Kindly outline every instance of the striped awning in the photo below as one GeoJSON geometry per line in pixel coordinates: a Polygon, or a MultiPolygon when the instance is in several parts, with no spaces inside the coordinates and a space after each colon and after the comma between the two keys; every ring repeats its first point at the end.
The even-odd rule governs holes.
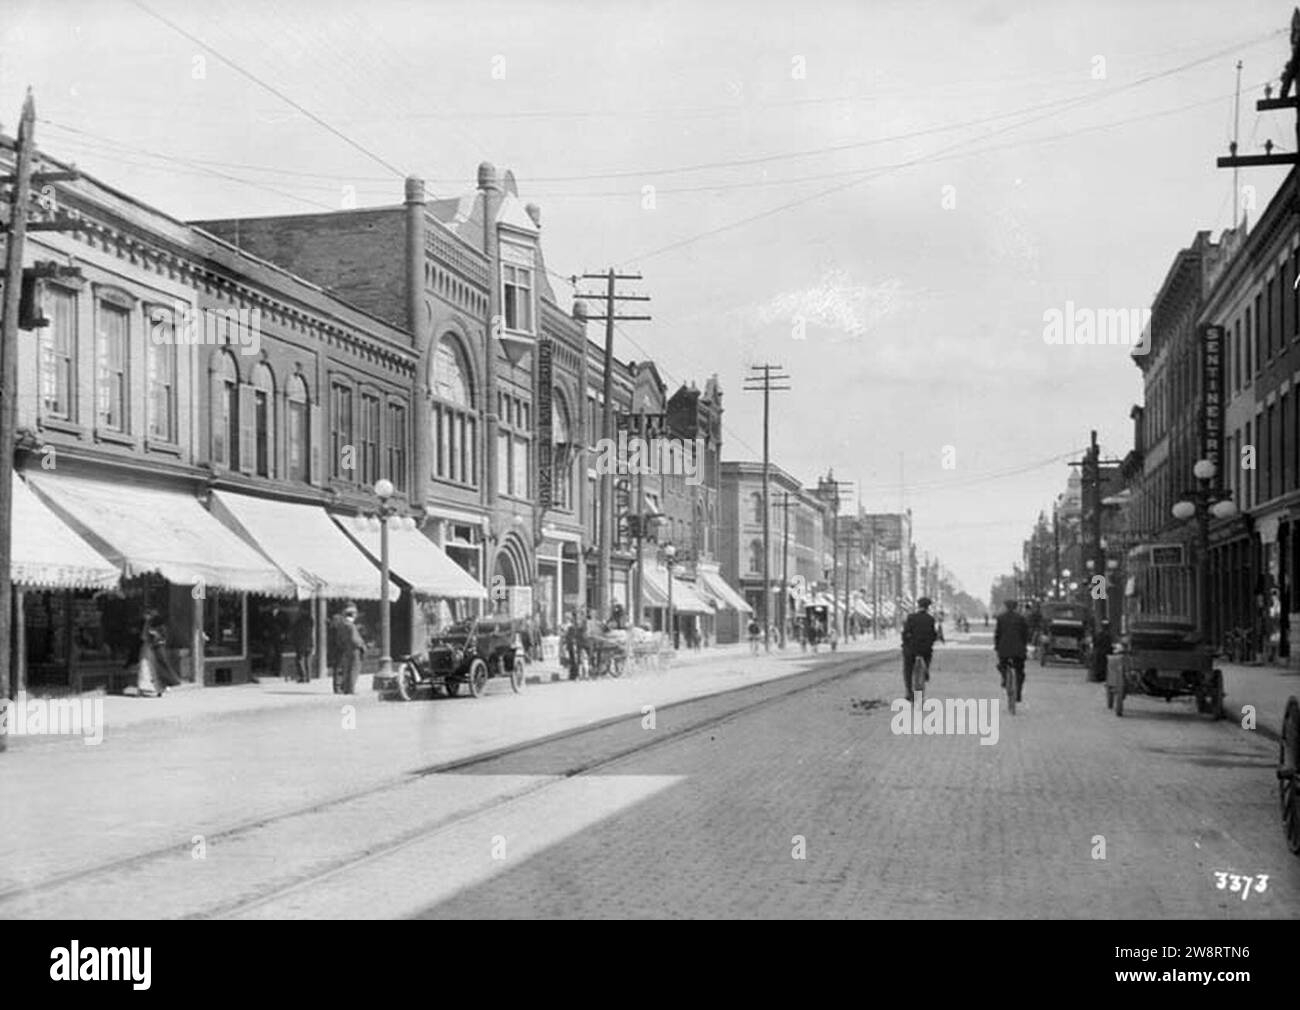
{"type": "MultiPolygon", "coordinates": [[[[675,612],[691,614],[712,614],[716,611],[711,604],[701,597],[692,584],[674,575],[672,581],[672,605],[675,612]]],[[[642,586],[646,605],[655,608],[666,608],[668,604],[668,572],[664,566],[647,564],[643,570],[642,586]]]]}
{"type": "Polygon", "coordinates": [[[15,586],[36,589],[105,589],[118,586],[121,576],[119,568],[111,564],[47,506],[37,496],[15,472],[12,477],[13,487],[11,578],[15,586]]]}

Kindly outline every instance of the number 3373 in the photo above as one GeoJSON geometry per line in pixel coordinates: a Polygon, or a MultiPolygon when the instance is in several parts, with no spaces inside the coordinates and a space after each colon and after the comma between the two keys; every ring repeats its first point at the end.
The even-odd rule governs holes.
{"type": "Polygon", "coordinates": [[[1263,893],[1267,888],[1268,875],[1262,874],[1255,876],[1244,876],[1220,871],[1216,871],[1214,875],[1216,879],[1216,888],[1221,890],[1227,889],[1234,893],[1240,892],[1242,901],[1246,901],[1250,893],[1263,893]]]}

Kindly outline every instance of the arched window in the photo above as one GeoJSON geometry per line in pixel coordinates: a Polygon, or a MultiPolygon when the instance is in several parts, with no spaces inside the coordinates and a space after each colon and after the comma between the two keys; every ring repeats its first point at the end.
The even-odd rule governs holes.
{"type": "Polygon", "coordinates": [[[229,352],[219,352],[214,359],[212,369],[212,452],[213,462],[227,468],[234,469],[238,467],[239,426],[238,409],[238,368],[234,358],[229,352]]]}
{"type": "Polygon", "coordinates": [[[763,495],[759,492],[752,492],[750,497],[751,501],[753,522],[761,525],[763,522],[763,495]]]}
{"type": "Polygon", "coordinates": [[[556,456],[559,462],[555,467],[552,479],[553,489],[553,508],[566,511],[572,511],[573,460],[571,455],[560,455],[568,452],[567,448],[572,442],[572,438],[567,408],[558,391],[554,391],[552,402],[552,420],[553,442],[556,448],[556,456]]]}
{"type": "Polygon", "coordinates": [[[264,362],[257,364],[253,374],[254,434],[254,471],[258,476],[272,477],[272,463],[274,452],[274,403],[275,383],[270,367],[264,362]]]}
{"type": "Polygon", "coordinates": [[[310,480],[310,406],[308,388],[302,375],[296,374],[290,378],[287,389],[288,411],[288,475],[290,480],[306,483],[310,480]]]}
{"type": "Polygon", "coordinates": [[[749,571],[754,572],[761,573],[763,565],[763,545],[761,540],[752,540],[749,549],[749,571]]]}
{"type": "Polygon", "coordinates": [[[477,439],[477,421],[470,375],[462,347],[456,337],[447,334],[440,339],[432,355],[430,380],[433,453],[433,473],[436,478],[468,486],[477,486],[479,479],[479,459],[477,439]]]}

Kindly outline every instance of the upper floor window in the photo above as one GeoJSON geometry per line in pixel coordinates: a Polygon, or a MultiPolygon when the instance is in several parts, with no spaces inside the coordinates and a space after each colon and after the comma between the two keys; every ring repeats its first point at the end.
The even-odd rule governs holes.
{"type": "Polygon", "coordinates": [[[238,423],[238,371],[233,356],[228,352],[218,352],[213,363],[212,406],[212,454],[214,463],[234,469],[238,463],[239,428],[238,423]]]}
{"type": "Polygon", "coordinates": [[[531,494],[532,454],[532,436],[531,405],[520,398],[511,394],[501,393],[498,400],[499,414],[496,454],[496,463],[499,492],[519,498],[529,498],[531,494]]]}
{"type": "Polygon", "coordinates": [[[385,433],[385,441],[387,457],[386,475],[392,482],[398,491],[405,491],[407,487],[407,436],[406,407],[399,403],[389,403],[387,407],[387,429],[385,433]]]}
{"type": "Polygon", "coordinates": [[[39,330],[40,350],[40,382],[41,410],[45,416],[67,420],[74,419],[75,373],[77,338],[77,294],[58,288],[47,288],[44,303],[50,325],[39,330]]]}
{"type": "Polygon", "coordinates": [[[441,338],[431,360],[431,414],[434,476],[440,479],[470,486],[478,485],[478,459],[477,420],[474,407],[473,392],[461,344],[449,333],[441,338]]]}
{"type": "Polygon", "coordinates": [[[263,362],[256,367],[253,377],[254,467],[257,476],[271,477],[274,438],[274,378],[269,366],[263,362]]]}
{"type": "Polygon", "coordinates": [[[97,308],[97,424],[101,429],[123,433],[129,432],[129,310],[102,301],[97,308]]]}
{"type": "Polygon", "coordinates": [[[752,540],[749,546],[749,571],[754,572],[761,572],[763,564],[763,545],[761,540],[752,540]]]}
{"type": "Polygon", "coordinates": [[[353,391],[349,386],[335,382],[331,387],[330,427],[331,431],[331,455],[330,474],[333,479],[354,480],[356,471],[353,416],[353,391]]]}
{"type": "Polygon", "coordinates": [[[526,267],[503,264],[503,300],[506,329],[529,333],[533,332],[532,287],[532,270],[526,267]]]}
{"type": "Polygon", "coordinates": [[[300,374],[295,374],[289,381],[287,392],[288,410],[288,459],[289,479],[305,483],[310,480],[310,405],[306,382],[300,374]]]}
{"type": "Polygon", "coordinates": [[[150,337],[146,346],[146,375],[148,390],[148,436],[150,440],[166,443],[176,443],[176,392],[177,368],[174,332],[175,321],[170,311],[162,309],[151,309],[150,314],[150,337]]]}
{"type": "Polygon", "coordinates": [[[361,480],[369,487],[380,479],[380,444],[381,406],[378,397],[364,393],[361,398],[360,437],[360,468],[361,480]]]}
{"type": "MultiPolygon", "coordinates": [[[[573,507],[572,499],[573,481],[573,458],[560,456],[567,451],[561,448],[553,458],[554,466],[552,481],[552,507],[560,510],[571,511],[573,507]]],[[[553,443],[557,448],[570,445],[572,440],[567,410],[558,393],[553,394],[552,405],[552,421],[553,443]]]]}
{"type": "Polygon", "coordinates": [[[764,512],[763,509],[763,495],[759,492],[752,492],[750,497],[752,512],[752,521],[757,524],[762,524],[764,512]]]}

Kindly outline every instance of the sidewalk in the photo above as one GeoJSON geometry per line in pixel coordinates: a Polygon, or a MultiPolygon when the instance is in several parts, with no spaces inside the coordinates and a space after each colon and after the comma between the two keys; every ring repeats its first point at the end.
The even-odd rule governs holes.
{"type": "Polygon", "coordinates": [[[1216,667],[1223,671],[1226,709],[1230,718],[1240,724],[1244,717],[1242,713],[1243,706],[1250,705],[1255,709],[1256,729],[1272,739],[1279,739],[1287,699],[1293,695],[1300,698],[1300,670],[1276,666],[1250,666],[1217,662],[1216,667]]]}
{"type": "MultiPolygon", "coordinates": [[[[329,678],[320,678],[305,684],[268,678],[252,684],[216,687],[180,686],[155,699],[90,692],[76,697],[103,700],[104,724],[119,729],[150,723],[172,722],[185,724],[200,720],[245,715],[250,713],[311,706],[373,703],[378,700],[372,687],[373,675],[359,676],[355,696],[335,695],[329,678]]],[[[749,675],[755,682],[796,673],[803,667],[792,665],[795,661],[817,659],[859,652],[872,653],[897,649],[897,643],[891,639],[859,640],[842,644],[837,654],[824,647],[815,653],[790,645],[784,652],[774,647],[769,655],[752,656],[747,642],[698,650],[680,650],[670,664],[660,669],[629,670],[621,681],[648,679],[672,681],[680,671],[697,670],[702,681],[716,682],[716,691],[734,686],[738,675],[749,675]],[[715,663],[716,670],[700,669],[715,663]]],[[[531,664],[525,695],[534,688],[569,682],[557,662],[531,664]]],[[[492,680],[488,689],[491,694],[501,693],[505,682],[492,680]]]]}

